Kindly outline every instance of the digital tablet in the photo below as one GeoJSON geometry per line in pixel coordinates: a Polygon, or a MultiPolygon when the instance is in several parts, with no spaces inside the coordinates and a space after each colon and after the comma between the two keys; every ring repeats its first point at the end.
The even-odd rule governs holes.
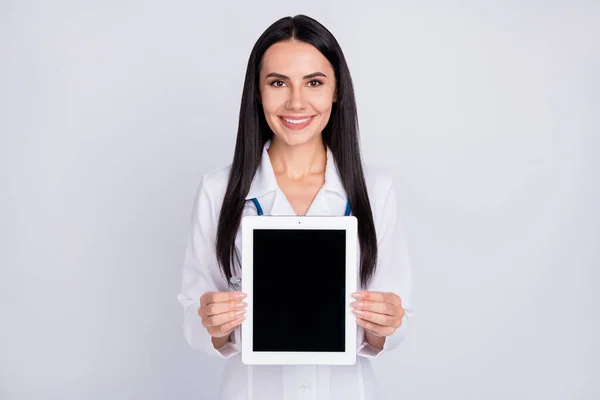
{"type": "Polygon", "coordinates": [[[241,325],[242,347],[242,363],[247,364],[269,364],[273,365],[312,364],[348,365],[356,363],[356,319],[349,304],[355,300],[351,295],[357,290],[357,219],[353,216],[306,217],[268,216],[247,216],[242,219],[242,291],[247,294],[247,318],[241,325]]]}

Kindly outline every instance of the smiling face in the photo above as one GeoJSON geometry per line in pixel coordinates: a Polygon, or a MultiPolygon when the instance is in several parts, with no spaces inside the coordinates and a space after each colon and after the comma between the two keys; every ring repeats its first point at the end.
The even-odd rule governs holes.
{"type": "Polygon", "coordinates": [[[261,101],[266,120],[274,135],[274,139],[286,145],[298,145],[322,140],[321,135],[330,118],[332,108],[332,104],[335,100],[335,78],[333,69],[328,60],[313,46],[304,42],[292,41],[284,41],[275,44],[268,48],[263,57],[259,78],[259,82],[261,101]]]}

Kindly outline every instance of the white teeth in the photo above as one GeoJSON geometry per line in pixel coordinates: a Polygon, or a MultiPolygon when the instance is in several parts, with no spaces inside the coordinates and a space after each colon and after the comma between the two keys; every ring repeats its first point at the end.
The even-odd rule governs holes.
{"type": "Polygon", "coordinates": [[[290,120],[292,119],[282,118],[287,122],[293,124],[301,124],[306,122],[310,120],[312,118],[310,117],[305,119],[299,120],[290,120]]]}

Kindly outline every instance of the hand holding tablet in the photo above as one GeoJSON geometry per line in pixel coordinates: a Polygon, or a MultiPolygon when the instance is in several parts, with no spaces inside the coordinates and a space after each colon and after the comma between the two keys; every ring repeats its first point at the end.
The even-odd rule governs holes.
{"type": "MultiPolygon", "coordinates": [[[[357,315],[353,321],[365,329],[366,338],[373,347],[382,347],[386,336],[393,334],[401,325],[404,314],[401,298],[393,293],[362,291],[351,293],[355,286],[346,270],[351,269],[356,261],[346,250],[355,251],[355,246],[351,246],[353,218],[305,218],[250,218],[246,225],[246,240],[246,253],[252,255],[252,262],[247,264],[246,279],[253,279],[256,268],[263,285],[253,282],[251,292],[257,287],[260,293],[254,293],[259,299],[259,318],[254,318],[258,324],[258,338],[251,334],[244,335],[246,343],[252,338],[250,355],[245,356],[246,363],[347,363],[350,347],[344,344],[345,336],[353,336],[352,331],[343,327],[343,320],[352,321],[352,315],[357,315]],[[315,266],[330,273],[322,276],[324,282],[305,280],[312,274],[315,279],[320,278],[315,272],[315,266]],[[356,300],[349,304],[354,314],[346,313],[345,304],[348,292],[356,300]],[[284,287],[284,292],[267,288],[274,280],[284,287]],[[295,313],[294,324],[282,316],[295,313]],[[300,256],[311,250],[315,252],[307,258],[300,256]],[[294,252],[298,257],[286,261],[294,252]],[[306,265],[314,258],[313,265],[306,265]],[[350,229],[349,237],[346,231],[349,225],[350,229]],[[306,298],[299,303],[297,298],[306,298]],[[253,240],[247,239],[250,233],[253,240]]],[[[208,292],[202,295],[198,312],[216,348],[222,347],[229,339],[230,334],[246,319],[246,292],[208,292]]]]}
{"type": "Polygon", "coordinates": [[[243,322],[247,304],[241,300],[247,296],[239,292],[207,292],[202,295],[200,299],[200,306],[198,313],[202,320],[203,325],[211,336],[216,347],[220,347],[224,345],[232,331],[243,322]]]}
{"type": "Polygon", "coordinates": [[[367,336],[367,340],[375,347],[381,347],[371,341],[378,341],[383,345],[383,340],[369,340],[369,334],[376,338],[384,338],[391,335],[401,326],[404,315],[405,314],[400,296],[390,292],[389,293],[369,291],[361,291],[352,295],[358,300],[350,304],[353,308],[353,312],[357,315],[357,323],[364,328],[367,336]]]}

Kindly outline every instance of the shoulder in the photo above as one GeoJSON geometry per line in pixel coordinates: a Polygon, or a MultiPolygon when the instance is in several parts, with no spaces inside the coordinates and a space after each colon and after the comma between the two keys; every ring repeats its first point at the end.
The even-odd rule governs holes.
{"type": "Polygon", "coordinates": [[[364,170],[365,179],[369,196],[372,200],[384,198],[393,190],[393,179],[391,174],[384,169],[371,165],[365,165],[364,170]]]}
{"type": "Polygon", "coordinates": [[[395,218],[396,198],[392,174],[384,169],[371,165],[365,165],[364,172],[368,195],[372,210],[374,219],[380,222],[388,218],[395,218]]]}
{"type": "Polygon", "coordinates": [[[208,172],[203,175],[198,186],[196,200],[196,208],[203,211],[204,213],[209,212],[213,219],[217,217],[225,195],[231,169],[231,165],[228,165],[208,172]]]}
{"type": "Polygon", "coordinates": [[[231,164],[226,166],[225,166],[206,173],[202,177],[200,185],[200,189],[209,195],[213,199],[217,198],[224,194],[229,179],[229,175],[231,170],[231,164]]]}

